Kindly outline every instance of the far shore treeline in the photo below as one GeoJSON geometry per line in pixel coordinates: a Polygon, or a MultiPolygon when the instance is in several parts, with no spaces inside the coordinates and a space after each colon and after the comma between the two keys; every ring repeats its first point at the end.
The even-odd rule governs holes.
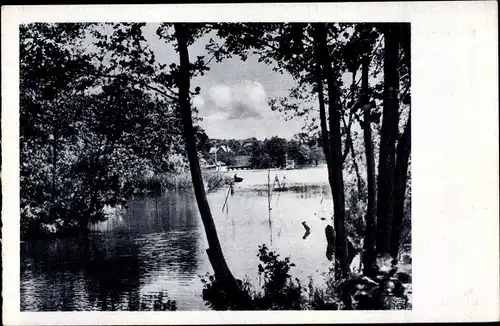
{"type": "Polygon", "coordinates": [[[276,136],[260,140],[254,137],[245,139],[211,139],[201,147],[201,154],[204,161],[207,165],[214,164],[215,158],[215,153],[217,153],[217,162],[220,162],[229,167],[258,169],[273,168],[284,168],[286,164],[286,160],[293,161],[294,167],[302,167],[315,166],[326,164],[324,155],[319,138],[312,137],[305,133],[297,133],[291,139],[287,139],[276,136]]]}

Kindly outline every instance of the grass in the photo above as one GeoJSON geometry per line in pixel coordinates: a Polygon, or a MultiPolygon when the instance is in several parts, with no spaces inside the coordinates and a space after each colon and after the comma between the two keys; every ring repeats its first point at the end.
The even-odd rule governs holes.
{"type": "MultiPolygon", "coordinates": [[[[146,193],[161,193],[170,190],[187,190],[192,189],[192,181],[189,171],[184,171],[186,172],[176,173],[172,172],[159,174],[137,180],[135,187],[135,193],[145,194],[146,193]]],[[[216,189],[230,183],[233,179],[229,176],[215,171],[203,171],[202,174],[205,186],[209,190],[216,189]]]]}

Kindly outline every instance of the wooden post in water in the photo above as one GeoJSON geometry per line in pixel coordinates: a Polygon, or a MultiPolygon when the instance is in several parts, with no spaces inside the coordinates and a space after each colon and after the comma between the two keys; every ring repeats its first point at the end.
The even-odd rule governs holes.
{"type": "Polygon", "coordinates": [[[222,208],[222,212],[224,212],[224,210],[227,206],[228,197],[229,197],[231,190],[231,184],[230,187],[228,190],[227,194],[225,198],[225,201],[222,208]]]}
{"type": "MultiPolygon", "coordinates": [[[[280,183],[279,180],[278,174],[276,174],[275,179],[275,184],[277,181],[278,187],[278,189],[283,190],[280,188],[282,188],[280,183]]],[[[274,189],[274,185],[273,183],[273,187],[274,189]]]]}

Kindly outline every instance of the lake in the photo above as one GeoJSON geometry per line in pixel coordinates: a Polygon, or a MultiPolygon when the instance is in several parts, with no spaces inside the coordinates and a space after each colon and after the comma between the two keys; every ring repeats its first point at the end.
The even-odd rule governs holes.
{"type": "MultiPolygon", "coordinates": [[[[207,310],[201,295],[203,287],[199,276],[213,272],[205,251],[208,245],[193,193],[168,192],[159,197],[148,197],[130,201],[122,214],[93,226],[91,234],[86,237],[29,241],[21,244],[21,311],[122,310],[155,310],[162,306],[175,304],[176,310],[207,310]]],[[[291,170],[270,170],[271,184],[277,175],[280,183],[284,183],[287,190],[273,193],[271,199],[271,226],[269,220],[267,184],[268,170],[251,170],[224,172],[230,175],[237,173],[244,181],[234,185],[234,195],[230,194],[228,186],[207,193],[223,251],[229,266],[235,276],[241,279],[248,277],[255,286],[259,286],[257,267],[259,263],[257,255],[259,245],[265,244],[283,257],[288,256],[296,266],[292,268],[292,274],[306,286],[310,275],[319,283],[323,278],[322,273],[328,270],[330,264],[325,255],[326,249],[325,226],[331,224],[332,204],[325,167],[291,170]],[[304,239],[303,220],[310,228],[312,233],[304,239]]]]}

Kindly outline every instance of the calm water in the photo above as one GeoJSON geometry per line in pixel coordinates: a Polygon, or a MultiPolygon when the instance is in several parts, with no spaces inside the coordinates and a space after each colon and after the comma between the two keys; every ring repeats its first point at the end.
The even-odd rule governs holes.
{"type": "MultiPolygon", "coordinates": [[[[92,234],[88,237],[26,242],[21,245],[21,309],[28,311],[93,310],[149,310],[158,309],[160,303],[167,304],[168,300],[175,301],[177,310],[207,310],[201,297],[202,287],[199,276],[212,271],[205,251],[208,246],[193,193],[167,193],[158,198],[150,197],[129,202],[127,210],[121,215],[94,226],[92,234]]],[[[292,275],[307,283],[309,275],[321,281],[321,273],[327,270],[329,263],[325,256],[326,248],[324,229],[327,223],[331,223],[331,200],[325,168],[313,168],[308,170],[271,171],[271,183],[277,174],[281,183],[284,175],[288,191],[274,192],[271,201],[271,227],[269,222],[267,187],[268,171],[237,171],[238,175],[244,178],[244,182],[236,184],[234,195],[228,195],[228,188],[222,188],[208,195],[223,250],[229,265],[235,276],[242,279],[247,277],[258,287],[259,281],[257,272],[258,260],[257,255],[258,245],[265,243],[283,257],[289,256],[296,265],[292,270],[292,275]],[[311,234],[304,239],[303,220],[311,227],[311,234]],[[228,207],[222,210],[226,197],[228,207]]]]}

